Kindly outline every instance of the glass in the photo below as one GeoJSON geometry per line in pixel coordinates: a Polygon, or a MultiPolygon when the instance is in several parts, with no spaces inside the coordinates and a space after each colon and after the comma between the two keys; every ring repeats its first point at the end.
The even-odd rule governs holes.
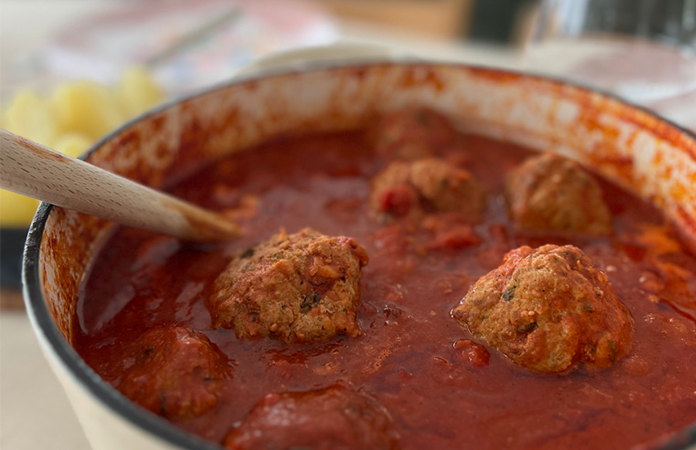
{"type": "Polygon", "coordinates": [[[526,65],[528,70],[556,76],[608,91],[634,102],[649,106],[665,100],[689,94],[689,101],[696,106],[696,99],[688,93],[696,93],[696,0],[543,0],[539,9],[532,38],[526,50],[526,65]]]}

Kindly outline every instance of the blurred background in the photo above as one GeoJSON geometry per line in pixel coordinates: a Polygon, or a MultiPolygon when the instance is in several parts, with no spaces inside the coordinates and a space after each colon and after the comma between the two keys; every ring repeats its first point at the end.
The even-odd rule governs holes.
{"type": "MultiPolygon", "coordinates": [[[[0,89],[4,105],[18,89],[30,87],[46,91],[60,81],[86,78],[109,85],[116,84],[126,69],[136,65],[148,69],[168,94],[177,95],[228,79],[240,68],[261,57],[283,50],[346,41],[388,45],[414,56],[495,65],[571,77],[577,70],[562,71],[561,66],[586,69],[574,77],[581,81],[603,83],[592,72],[607,72],[610,68],[597,63],[598,56],[612,54],[613,78],[657,79],[655,65],[682,76],[667,81],[684,81],[682,88],[649,93],[649,98],[668,97],[693,89],[693,55],[696,45],[696,0],[199,0],[195,2],[180,0],[0,0],[0,57],[2,73],[0,89]],[[633,46],[634,58],[624,60],[629,41],[633,46]],[[643,73],[649,66],[654,69],[649,74],[643,73]],[[639,64],[654,57],[651,64],[639,64]]],[[[605,89],[615,89],[605,79],[605,89]]]]}
{"type": "MultiPolygon", "coordinates": [[[[696,130],[696,0],[196,0],[0,0],[0,127],[77,157],[102,137],[131,118],[165,101],[229,79],[261,59],[269,64],[297,64],[312,58],[337,59],[346,57],[384,55],[485,65],[549,75],[604,90],[653,110],[684,127],[696,130]],[[277,57],[278,53],[337,44],[327,50],[291,53],[292,57],[277,57]]],[[[38,202],[0,190],[0,448],[7,450],[46,448],[85,449],[89,448],[62,392],[42,358],[22,308],[20,270],[22,245],[38,202]]]]}

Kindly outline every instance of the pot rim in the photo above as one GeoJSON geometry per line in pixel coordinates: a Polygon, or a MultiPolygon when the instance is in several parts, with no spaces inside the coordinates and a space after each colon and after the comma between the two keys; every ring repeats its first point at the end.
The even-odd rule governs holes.
{"type": "MultiPolygon", "coordinates": [[[[221,446],[184,431],[164,419],[136,405],[98,375],[79,355],[60,332],[51,315],[42,292],[39,265],[40,247],[46,223],[53,205],[42,202],[39,206],[30,226],[24,249],[22,268],[23,298],[32,327],[47,355],[53,353],[62,366],[78,383],[104,406],[137,428],[184,450],[221,450],[221,446]]],[[[622,99],[618,95],[575,82],[536,73],[455,62],[425,60],[409,57],[393,58],[341,61],[308,61],[293,64],[289,67],[273,68],[236,77],[167,101],[125,123],[101,139],[79,158],[83,160],[107,142],[132,125],[173,106],[224,88],[270,78],[311,72],[328,71],[336,69],[399,65],[446,66],[519,76],[528,79],[538,79],[598,94],[616,101],[633,109],[641,111],[677,129],[696,141],[696,133],[660,116],[647,108],[622,99]]],[[[640,444],[634,448],[664,450],[685,450],[696,444],[696,422],[646,444],[640,444]]]]}

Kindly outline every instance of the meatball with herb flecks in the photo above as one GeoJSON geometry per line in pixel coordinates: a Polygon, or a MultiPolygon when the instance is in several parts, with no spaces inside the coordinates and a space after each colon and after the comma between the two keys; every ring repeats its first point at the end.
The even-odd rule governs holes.
{"type": "Polygon", "coordinates": [[[596,180],[576,162],[551,153],[546,153],[529,159],[509,174],[506,180],[505,193],[510,216],[519,228],[526,230],[546,231],[553,230],[566,232],[599,235],[609,234],[612,228],[610,212],[603,198],[602,190],[596,180]]]}
{"type": "Polygon", "coordinates": [[[268,240],[234,258],[214,282],[214,291],[207,304],[215,326],[234,330],[238,338],[272,337],[290,343],[324,342],[339,334],[355,337],[360,334],[356,321],[356,314],[360,293],[359,282],[362,268],[369,261],[366,252],[354,239],[346,237],[328,237],[308,228],[289,236],[283,231],[268,240]]]}
{"type": "Polygon", "coordinates": [[[465,170],[458,168],[443,160],[432,158],[409,162],[394,162],[373,178],[370,205],[374,211],[394,217],[405,216],[420,218],[426,213],[453,212],[459,214],[470,222],[478,222],[485,207],[485,193],[473,176],[465,170]]]}
{"type": "Polygon", "coordinates": [[[237,450],[286,450],[295,449],[318,450],[392,450],[397,448],[398,434],[392,429],[391,418],[387,410],[373,398],[340,384],[336,384],[320,390],[301,392],[269,393],[256,405],[242,422],[228,434],[223,443],[226,448],[237,450]]]}
{"type": "Polygon", "coordinates": [[[597,368],[608,368],[627,353],[632,338],[633,320],[627,308],[616,296],[605,274],[594,267],[590,259],[579,249],[573,246],[545,245],[535,250],[525,246],[509,252],[505,257],[502,265],[481,278],[474,284],[459,305],[453,309],[452,316],[461,326],[499,350],[520,366],[536,371],[550,373],[566,371],[580,363],[597,368]]]}
{"type": "Polygon", "coordinates": [[[122,393],[136,403],[149,410],[171,420],[179,420],[197,417],[215,408],[217,404],[223,380],[231,376],[231,366],[226,356],[201,333],[181,327],[155,328],[142,335],[135,343],[135,364],[127,371],[118,387],[122,393]]]}

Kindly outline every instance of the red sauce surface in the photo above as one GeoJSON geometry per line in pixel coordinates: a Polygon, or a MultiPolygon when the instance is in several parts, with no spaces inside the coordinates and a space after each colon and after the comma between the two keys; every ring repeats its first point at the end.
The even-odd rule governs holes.
{"type": "Polygon", "coordinates": [[[372,395],[390,411],[403,449],[532,449],[629,448],[696,422],[696,259],[680,249],[672,230],[657,210],[606,182],[601,184],[614,218],[614,233],[610,237],[576,238],[523,234],[510,225],[501,191],[506,172],[533,153],[522,148],[469,135],[461,136],[463,152],[450,155],[475,175],[488,192],[488,204],[484,222],[473,228],[481,241],[459,249],[429,250],[412,245],[406,247],[397,227],[381,225],[368,210],[369,179],[386,164],[371,153],[361,132],[281,139],[262,147],[230,157],[175,185],[172,193],[214,210],[237,209],[236,218],[248,232],[237,240],[222,245],[197,246],[123,227],[106,242],[84,283],[79,301],[75,347],[89,365],[107,381],[117,386],[131,356],[128,345],[154,326],[185,326],[201,331],[234,361],[234,375],[225,385],[219,406],[200,417],[175,422],[177,426],[217,443],[267,392],[304,391],[344,381],[372,395]],[[564,375],[536,374],[517,366],[492,347],[486,352],[466,341],[473,338],[450,317],[450,310],[459,302],[473,282],[500,264],[505,253],[522,245],[538,246],[549,243],[577,245],[608,275],[618,297],[627,305],[635,319],[635,336],[628,355],[603,372],[580,369],[564,375]],[[327,235],[350,235],[365,247],[371,262],[363,269],[358,324],[363,333],[359,338],[338,337],[325,344],[287,345],[277,340],[238,340],[232,330],[214,330],[205,304],[214,280],[234,254],[270,237],[281,227],[292,233],[309,226],[327,235]],[[257,199],[255,214],[247,214],[250,196],[257,199]]]}

